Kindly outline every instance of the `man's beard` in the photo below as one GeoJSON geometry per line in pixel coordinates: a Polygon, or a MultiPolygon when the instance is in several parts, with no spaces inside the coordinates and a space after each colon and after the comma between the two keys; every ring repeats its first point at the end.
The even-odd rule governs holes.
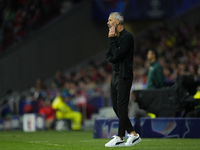
{"type": "MultiPolygon", "coordinates": [[[[110,30],[112,26],[108,25],[109,30],[110,30]]],[[[115,26],[115,30],[117,27],[117,23],[115,26]]]]}

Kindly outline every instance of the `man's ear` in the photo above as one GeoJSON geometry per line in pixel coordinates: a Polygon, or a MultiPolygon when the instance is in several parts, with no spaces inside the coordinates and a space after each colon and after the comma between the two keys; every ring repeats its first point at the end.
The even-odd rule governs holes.
{"type": "Polygon", "coordinates": [[[120,20],[118,18],[117,23],[118,26],[120,24],[120,20]]]}

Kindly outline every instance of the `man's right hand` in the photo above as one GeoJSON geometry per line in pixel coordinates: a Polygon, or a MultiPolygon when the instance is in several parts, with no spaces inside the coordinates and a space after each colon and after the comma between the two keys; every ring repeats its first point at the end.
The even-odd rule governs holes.
{"type": "Polygon", "coordinates": [[[116,35],[115,28],[116,27],[112,26],[109,31],[108,36],[109,37],[115,37],[116,35]]]}

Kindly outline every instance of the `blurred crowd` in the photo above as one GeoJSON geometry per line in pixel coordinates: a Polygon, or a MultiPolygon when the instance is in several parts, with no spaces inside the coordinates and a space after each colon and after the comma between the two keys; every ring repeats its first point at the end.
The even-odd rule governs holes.
{"type": "MultiPolygon", "coordinates": [[[[55,118],[54,111],[51,106],[52,102],[57,95],[58,90],[60,92],[63,99],[70,108],[75,111],[79,111],[84,114],[84,118],[90,119],[92,114],[97,111],[94,105],[90,104],[89,102],[92,97],[103,97],[103,106],[110,106],[110,84],[112,69],[111,64],[107,63],[103,55],[99,60],[90,60],[87,64],[83,65],[81,64],[77,66],[71,71],[64,71],[58,70],[50,81],[44,82],[42,78],[37,78],[35,84],[26,94],[22,94],[19,98],[20,107],[19,114],[35,112],[34,113],[42,113],[51,119],[55,118]]],[[[163,23],[162,25],[149,31],[144,35],[135,37],[136,47],[135,45],[134,66],[134,78],[132,86],[132,90],[145,89],[146,85],[149,63],[147,60],[147,52],[150,46],[158,50],[159,57],[159,61],[162,67],[165,81],[165,87],[172,85],[178,75],[193,75],[196,82],[200,80],[200,23],[192,27],[188,26],[186,22],[181,22],[179,26],[173,29],[169,29],[167,25],[163,23]]],[[[7,104],[4,104],[5,108],[1,113],[1,117],[6,117],[6,115],[15,113],[16,109],[13,107],[7,107],[12,100],[12,94],[7,104]]]]}
{"type": "Polygon", "coordinates": [[[159,27],[155,29],[150,30],[145,36],[139,37],[136,38],[136,44],[134,62],[134,89],[145,87],[147,72],[148,74],[149,63],[146,58],[147,51],[149,47],[153,47],[158,50],[159,59],[158,57],[159,62],[163,68],[163,72],[166,86],[171,85],[174,81],[178,74],[181,75],[187,75],[191,74],[194,75],[195,82],[200,80],[200,23],[192,27],[187,25],[187,23],[183,21],[179,26],[173,29],[169,29],[167,25],[164,23],[159,27]]]}
{"type": "Polygon", "coordinates": [[[55,114],[56,110],[52,109],[52,104],[56,97],[58,98],[58,95],[60,95],[62,100],[69,106],[72,111],[77,112],[81,112],[83,117],[83,121],[86,119],[91,119],[92,113],[97,113],[99,108],[103,106],[110,106],[109,85],[111,77],[111,65],[106,62],[103,59],[97,63],[91,60],[86,66],[77,66],[75,70],[70,72],[66,71],[66,72],[59,70],[55,73],[54,77],[49,81],[45,82],[41,77],[37,78],[33,87],[26,91],[22,93],[17,93],[17,97],[15,92],[8,97],[8,102],[4,103],[4,107],[1,113],[1,118],[9,118],[13,114],[17,114],[22,115],[25,113],[38,113],[45,116],[47,122],[52,122],[56,118],[55,114]],[[11,107],[16,101],[18,104],[18,111],[16,107],[11,107]]]}
{"type": "Polygon", "coordinates": [[[81,1],[82,0],[0,0],[0,52],[5,50],[10,46],[15,43],[17,43],[31,35],[35,31],[43,26],[54,18],[62,14],[64,14],[70,11],[77,3],[81,1]]]}

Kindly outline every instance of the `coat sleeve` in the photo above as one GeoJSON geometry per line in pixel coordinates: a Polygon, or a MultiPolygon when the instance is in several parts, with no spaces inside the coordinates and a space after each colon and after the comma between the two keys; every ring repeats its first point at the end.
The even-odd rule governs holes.
{"type": "Polygon", "coordinates": [[[118,46],[116,41],[115,39],[111,37],[109,38],[110,42],[110,50],[112,54],[114,59],[117,61],[123,60],[126,55],[127,55],[130,48],[133,43],[134,42],[133,37],[131,34],[128,34],[124,35],[121,39],[119,46],[118,46]]]}
{"type": "Polygon", "coordinates": [[[109,48],[106,54],[106,60],[111,63],[113,64],[117,62],[117,61],[114,57],[111,51],[110,50],[109,48]]]}

